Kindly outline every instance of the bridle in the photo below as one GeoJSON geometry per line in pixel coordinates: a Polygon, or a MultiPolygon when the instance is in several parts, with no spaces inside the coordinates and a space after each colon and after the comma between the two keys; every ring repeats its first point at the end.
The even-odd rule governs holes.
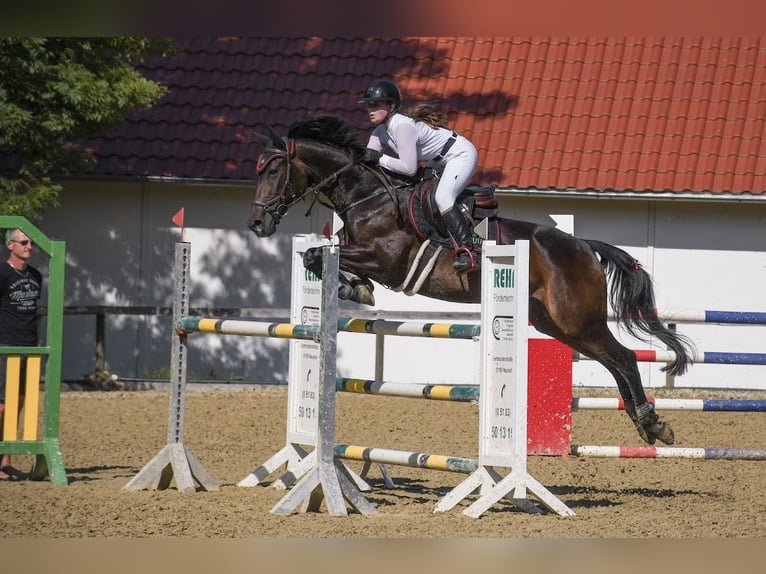
{"type": "Polygon", "coordinates": [[[260,154],[256,166],[257,175],[260,175],[273,160],[284,160],[286,164],[286,170],[285,181],[279,194],[264,202],[255,200],[251,201],[251,207],[258,207],[273,218],[277,225],[291,207],[304,199],[308,194],[313,194],[314,198],[308,210],[307,215],[319,199],[319,194],[330,184],[336,185],[340,175],[357,165],[363,165],[352,160],[312,186],[307,186],[303,192],[295,195],[292,194],[292,183],[291,176],[292,160],[295,156],[295,139],[283,138],[284,149],[279,149],[275,147],[268,147],[260,154]]]}
{"type": "Polygon", "coordinates": [[[271,216],[278,223],[291,207],[303,198],[306,193],[293,198],[291,202],[286,202],[285,200],[292,188],[291,173],[291,160],[295,155],[295,140],[283,138],[285,146],[284,150],[273,147],[267,148],[259,155],[256,166],[256,172],[260,176],[266,168],[273,160],[282,159],[286,160],[286,176],[284,185],[280,193],[265,202],[261,202],[254,199],[251,203],[251,207],[260,207],[263,211],[271,216]]]}

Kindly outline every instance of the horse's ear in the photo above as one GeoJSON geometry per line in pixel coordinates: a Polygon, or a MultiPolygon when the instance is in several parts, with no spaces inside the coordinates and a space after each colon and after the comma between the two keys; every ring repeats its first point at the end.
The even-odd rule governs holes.
{"type": "Polygon", "coordinates": [[[254,138],[259,142],[265,147],[270,147],[271,145],[271,139],[267,136],[261,134],[257,132],[254,132],[254,138]]]}
{"type": "Polygon", "coordinates": [[[268,126],[269,133],[271,137],[272,142],[275,148],[287,150],[286,144],[283,138],[270,126],[268,126]]]}

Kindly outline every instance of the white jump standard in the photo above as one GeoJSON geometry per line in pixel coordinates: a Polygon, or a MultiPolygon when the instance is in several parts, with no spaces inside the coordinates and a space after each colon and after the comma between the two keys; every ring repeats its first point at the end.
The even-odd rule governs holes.
{"type": "Polygon", "coordinates": [[[514,503],[527,513],[540,511],[527,497],[528,492],[532,493],[550,510],[562,516],[571,516],[575,513],[527,472],[527,401],[529,242],[518,240],[514,246],[499,246],[492,242],[484,242],[482,249],[481,367],[479,413],[480,420],[478,468],[438,503],[434,512],[442,512],[450,509],[479,488],[481,496],[462,512],[473,518],[477,518],[498,501],[511,495],[514,503]],[[505,478],[498,472],[498,468],[511,469],[505,478]]]}
{"type": "MultiPolygon", "coordinates": [[[[205,490],[214,491],[219,489],[218,483],[183,444],[183,439],[187,374],[187,338],[174,333],[171,345],[171,388],[167,444],[122,489],[128,491],[147,489],[168,489],[174,476],[179,492],[196,491],[195,483],[205,490]]],[[[190,243],[182,242],[175,244],[174,276],[175,288],[173,303],[173,317],[174,325],[189,313],[190,271],[190,243]]]]}

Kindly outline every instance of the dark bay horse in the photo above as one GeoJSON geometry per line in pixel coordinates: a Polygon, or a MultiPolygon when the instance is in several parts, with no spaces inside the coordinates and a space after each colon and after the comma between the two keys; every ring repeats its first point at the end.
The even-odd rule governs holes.
{"type": "MultiPolygon", "coordinates": [[[[256,135],[265,148],[258,161],[256,190],[247,225],[259,238],[272,235],[288,208],[304,200],[319,201],[333,209],[345,224],[339,233],[341,282],[339,296],[370,305],[373,301],[371,279],[387,287],[401,290],[417,277],[417,293],[429,297],[453,302],[480,303],[481,273],[457,274],[452,265],[452,250],[430,245],[424,246],[410,219],[408,205],[415,184],[362,162],[364,152],[346,123],[334,116],[313,116],[295,122],[283,138],[269,128],[270,136],[256,135]]],[[[688,340],[668,330],[657,317],[652,282],[648,273],[626,252],[605,242],[577,238],[550,226],[498,217],[491,224],[498,244],[512,244],[517,239],[530,241],[529,319],[537,329],[601,363],[614,377],[628,414],[644,442],[673,444],[674,434],[670,424],[661,421],[646,397],[640,378],[635,353],[616,340],[606,323],[609,300],[621,325],[638,338],[656,337],[675,353],[675,360],[664,368],[673,375],[684,374],[694,350],[688,340]]],[[[305,266],[321,277],[321,250],[309,250],[304,257],[305,266]]]]}

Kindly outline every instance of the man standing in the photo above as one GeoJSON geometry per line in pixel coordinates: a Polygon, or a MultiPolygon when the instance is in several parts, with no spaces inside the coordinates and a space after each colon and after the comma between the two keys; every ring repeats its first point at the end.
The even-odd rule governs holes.
{"type": "MultiPolygon", "coordinates": [[[[38,346],[37,319],[37,303],[40,298],[42,287],[42,274],[29,264],[34,245],[30,238],[20,229],[11,229],[6,232],[5,237],[9,255],[5,265],[0,266],[0,346],[38,346]]],[[[26,477],[23,473],[12,467],[10,454],[1,454],[0,459],[0,480],[16,480],[26,477]]],[[[2,440],[6,385],[6,356],[0,355],[0,440],[2,440]]],[[[24,367],[22,363],[21,381],[24,381],[24,367]]],[[[20,396],[19,410],[24,402],[20,396]]],[[[20,385],[22,395],[25,386],[20,385]]]]}

